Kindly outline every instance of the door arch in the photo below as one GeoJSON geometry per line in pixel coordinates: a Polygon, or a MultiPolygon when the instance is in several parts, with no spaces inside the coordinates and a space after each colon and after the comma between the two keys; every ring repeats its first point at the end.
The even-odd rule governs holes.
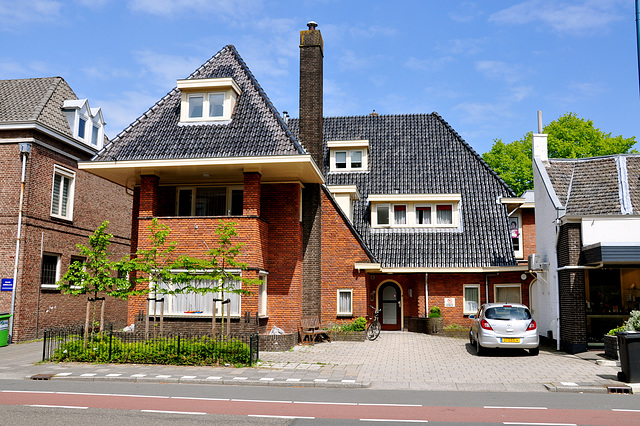
{"type": "Polygon", "coordinates": [[[378,306],[382,311],[380,317],[383,330],[401,330],[402,324],[402,295],[400,286],[396,283],[391,281],[388,281],[381,284],[378,289],[378,306]]]}

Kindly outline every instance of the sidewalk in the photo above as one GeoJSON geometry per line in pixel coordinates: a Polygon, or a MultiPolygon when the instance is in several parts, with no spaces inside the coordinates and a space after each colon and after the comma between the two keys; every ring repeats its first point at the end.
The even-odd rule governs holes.
{"type": "MultiPolygon", "coordinates": [[[[479,358],[466,340],[432,335],[397,332],[383,332],[376,341],[319,343],[314,346],[297,346],[288,352],[261,352],[259,366],[242,368],[117,364],[47,363],[37,364],[42,358],[42,342],[9,345],[0,349],[0,379],[28,379],[35,375],[43,375],[43,379],[66,380],[93,380],[196,383],[275,386],[336,387],[368,387],[376,389],[399,389],[457,391],[535,391],[608,392],[607,386],[622,387],[628,386],[616,380],[617,372],[621,369],[611,362],[597,363],[598,355],[590,352],[578,356],[543,348],[536,358],[523,351],[498,351],[479,358]]],[[[640,386],[636,386],[636,393],[640,393],[640,386]]]]}

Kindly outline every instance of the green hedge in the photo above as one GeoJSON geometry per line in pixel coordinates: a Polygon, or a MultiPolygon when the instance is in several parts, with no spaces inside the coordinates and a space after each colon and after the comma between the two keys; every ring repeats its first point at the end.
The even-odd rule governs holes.
{"type": "Polygon", "coordinates": [[[77,340],[62,344],[54,353],[50,360],[58,362],[65,361],[75,362],[163,364],[172,365],[209,365],[226,363],[250,365],[250,349],[248,345],[239,340],[217,341],[208,337],[190,338],[180,338],[176,337],[160,338],[137,342],[124,342],[117,337],[101,336],[91,337],[85,348],[84,340],[79,335],[77,340]]]}

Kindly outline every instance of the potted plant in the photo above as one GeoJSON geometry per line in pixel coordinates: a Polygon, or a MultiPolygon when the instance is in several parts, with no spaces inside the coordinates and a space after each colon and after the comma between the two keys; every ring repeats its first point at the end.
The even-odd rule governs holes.
{"type": "Polygon", "coordinates": [[[626,382],[640,382],[640,310],[633,310],[625,324],[625,330],[617,332],[619,355],[620,363],[622,371],[618,373],[618,380],[626,382]]]}
{"type": "Polygon", "coordinates": [[[427,334],[436,334],[442,331],[443,327],[443,320],[441,317],[441,309],[437,306],[433,306],[430,310],[427,321],[427,334]]]}

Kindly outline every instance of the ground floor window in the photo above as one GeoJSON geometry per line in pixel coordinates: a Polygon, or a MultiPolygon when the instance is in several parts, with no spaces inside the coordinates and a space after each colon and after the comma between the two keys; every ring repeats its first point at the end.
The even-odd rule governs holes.
{"type": "Polygon", "coordinates": [[[60,255],[58,254],[45,253],[42,258],[41,277],[41,286],[44,288],[58,288],[56,283],[59,279],[60,265],[60,255]]]}
{"type": "Polygon", "coordinates": [[[337,292],[337,307],[338,305],[337,314],[339,316],[352,316],[352,289],[339,289],[337,292]]]}
{"type": "MultiPolygon", "coordinates": [[[[158,299],[164,296],[164,315],[195,315],[212,316],[214,307],[214,298],[220,300],[231,300],[224,307],[224,315],[229,308],[231,316],[240,316],[241,312],[241,295],[233,292],[232,289],[241,289],[241,282],[232,280],[224,282],[223,291],[212,293],[191,293],[168,295],[162,295],[163,288],[170,292],[175,288],[173,284],[169,283],[160,283],[157,295],[158,299]]],[[[201,281],[192,281],[191,285],[203,288],[210,287],[218,287],[218,284],[208,280],[201,281]]],[[[221,301],[215,301],[215,310],[216,316],[221,316],[223,312],[221,301]]],[[[151,301],[150,312],[154,312],[154,302],[151,301]]]]}
{"type": "Polygon", "coordinates": [[[480,297],[480,286],[477,284],[472,284],[470,285],[464,285],[464,293],[463,297],[464,299],[463,314],[466,315],[474,314],[478,311],[479,307],[480,297]]]}
{"type": "Polygon", "coordinates": [[[267,274],[260,274],[259,278],[261,282],[258,289],[258,316],[267,316],[267,274]]]}
{"type": "Polygon", "coordinates": [[[521,303],[521,286],[518,284],[495,284],[495,303],[521,303]]]}

